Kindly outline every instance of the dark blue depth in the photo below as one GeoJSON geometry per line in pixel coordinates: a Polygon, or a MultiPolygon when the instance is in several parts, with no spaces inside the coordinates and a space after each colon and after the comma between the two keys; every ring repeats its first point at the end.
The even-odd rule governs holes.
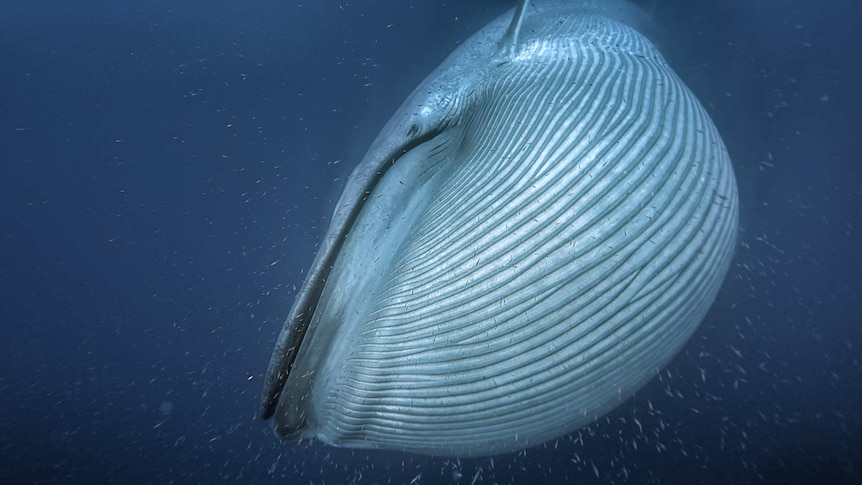
{"type": "Polygon", "coordinates": [[[500,0],[435,2],[365,1],[89,1],[7,0],[0,5],[0,409],[0,483],[462,483],[862,483],[862,279],[862,200],[860,60],[862,7],[851,1],[643,1],[659,28],[663,52],[709,110],[725,140],[737,171],[742,205],[739,252],[718,301],[686,349],[664,373],[609,416],[567,438],[518,454],[460,461],[279,442],[257,415],[259,394],[272,346],[346,178],[389,116],[407,95],[458,43],[514,4],[500,0]]]}

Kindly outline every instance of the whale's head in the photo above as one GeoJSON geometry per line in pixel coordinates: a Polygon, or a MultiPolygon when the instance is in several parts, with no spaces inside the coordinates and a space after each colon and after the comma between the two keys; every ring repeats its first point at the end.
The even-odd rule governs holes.
{"type": "Polygon", "coordinates": [[[522,2],[515,11],[492,22],[454,51],[407,99],[383,129],[347,183],[321,247],[292,308],[272,357],[262,402],[262,416],[274,417],[277,434],[286,438],[315,438],[335,445],[449,455],[484,455],[519,449],[552,439],[593,421],[639,389],[680,350],[709,309],[729,266],[735,242],[738,205],[733,171],[723,142],[705,110],[640,29],[644,17],[624,2],[522,2]]]}

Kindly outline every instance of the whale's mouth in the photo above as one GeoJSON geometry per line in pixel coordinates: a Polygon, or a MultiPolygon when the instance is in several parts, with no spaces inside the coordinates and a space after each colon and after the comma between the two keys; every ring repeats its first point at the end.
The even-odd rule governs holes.
{"type": "MultiPolygon", "coordinates": [[[[363,160],[363,165],[370,164],[379,168],[363,181],[361,193],[365,195],[356,199],[347,209],[346,222],[333,238],[328,253],[317,256],[324,258],[321,264],[314,265],[322,270],[308,276],[302,287],[280,336],[276,352],[281,351],[281,357],[275,367],[275,352],[268,372],[266,388],[261,402],[260,415],[264,420],[273,416],[285,385],[290,375],[314,317],[327,281],[348,236],[354,228],[357,219],[368,202],[368,197],[376,191],[393,166],[422,147],[435,144],[430,142],[448,127],[443,124],[425,130],[417,124],[410,124],[404,131],[405,142],[376,161],[363,160]]],[[[426,179],[435,166],[426,167],[419,175],[420,179],[426,179]]],[[[405,191],[411,189],[405,183],[400,190],[405,191]]]]}

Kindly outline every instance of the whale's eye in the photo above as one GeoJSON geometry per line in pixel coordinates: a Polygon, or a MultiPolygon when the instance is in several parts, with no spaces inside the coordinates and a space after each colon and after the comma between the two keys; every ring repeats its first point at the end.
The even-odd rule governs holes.
{"type": "Polygon", "coordinates": [[[410,138],[414,137],[419,133],[420,129],[418,125],[414,123],[409,128],[407,132],[407,137],[410,138]]]}

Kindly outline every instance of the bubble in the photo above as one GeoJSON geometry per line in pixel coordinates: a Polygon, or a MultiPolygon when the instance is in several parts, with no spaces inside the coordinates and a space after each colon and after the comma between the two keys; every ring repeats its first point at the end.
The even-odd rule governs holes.
{"type": "Polygon", "coordinates": [[[173,410],[174,404],[170,401],[163,401],[159,406],[159,410],[162,415],[166,415],[170,414],[173,410]]]}

